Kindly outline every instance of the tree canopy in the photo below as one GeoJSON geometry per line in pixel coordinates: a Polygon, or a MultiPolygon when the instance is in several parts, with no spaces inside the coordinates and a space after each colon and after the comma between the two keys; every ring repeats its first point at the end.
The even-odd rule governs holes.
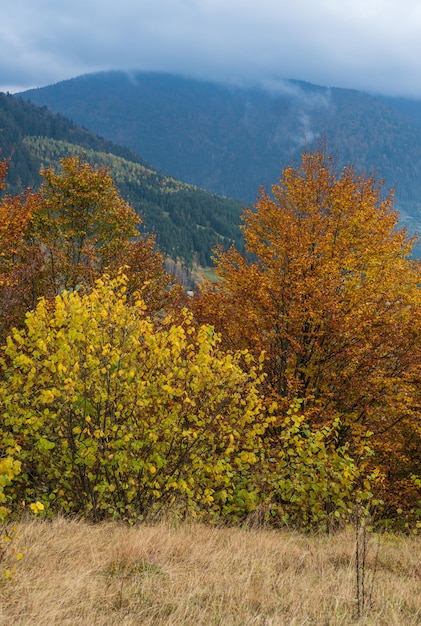
{"type": "MultiPolygon", "coordinates": [[[[146,282],[149,286],[146,298],[149,308],[156,310],[179,292],[171,276],[164,271],[162,254],[155,249],[153,237],[140,234],[138,229],[141,219],[121,197],[107,169],[94,167],[78,156],[61,159],[60,168],[50,167],[41,170],[42,184],[40,190],[15,196],[5,195],[0,201],[0,236],[1,254],[0,277],[0,302],[2,335],[5,336],[12,325],[21,323],[27,310],[34,309],[39,297],[53,297],[64,289],[71,290],[92,286],[105,269],[115,275],[123,265],[129,280],[128,291],[140,290],[146,282]]],[[[4,189],[7,172],[7,162],[1,162],[0,183],[4,189]]]]}
{"type": "MultiPolygon", "coordinates": [[[[304,527],[328,527],[332,521],[347,516],[360,503],[386,501],[383,518],[399,516],[402,508],[409,523],[419,518],[419,486],[421,479],[420,373],[421,365],[420,264],[410,259],[413,242],[398,225],[392,197],[373,176],[359,175],[352,167],[337,170],[331,158],[321,152],[303,155],[301,166],[287,168],[269,193],[262,191],[255,208],[244,212],[245,255],[235,248],[215,251],[218,282],[205,282],[200,293],[188,299],[193,311],[181,308],[181,289],[164,270],[152,238],[138,235],[139,218],[117,191],[108,172],[73,156],[40,172],[44,182],[38,192],[2,197],[0,203],[0,294],[2,346],[0,350],[0,447],[4,461],[0,468],[0,516],[18,512],[21,502],[31,502],[36,510],[74,512],[98,520],[109,516],[135,520],[166,505],[178,513],[239,521],[257,509],[272,522],[304,527]]],[[[4,186],[7,164],[0,163],[0,186],[4,186]]]]}
{"type": "Polygon", "coordinates": [[[385,478],[401,478],[409,487],[408,474],[420,471],[420,395],[421,337],[420,266],[410,258],[413,242],[398,225],[398,213],[394,210],[392,193],[385,193],[373,176],[359,175],[350,166],[336,172],[334,161],[322,152],[304,154],[300,166],[285,168],[279,183],[272,187],[272,194],[262,191],[254,209],[244,212],[243,225],[247,254],[241,254],[234,248],[215,251],[217,283],[205,283],[193,306],[200,321],[211,320],[222,335],[224,345],[235,349],[248,347],[255,355],[264,352],[268,396],[287,406],[293,398],[300,398],[314,424],[328,423],[338,414],[343,421],[338,441],[351,443],[355,452],[367,433],[372,433],[378,449],[377,463],[381,464],[385,478]]]}

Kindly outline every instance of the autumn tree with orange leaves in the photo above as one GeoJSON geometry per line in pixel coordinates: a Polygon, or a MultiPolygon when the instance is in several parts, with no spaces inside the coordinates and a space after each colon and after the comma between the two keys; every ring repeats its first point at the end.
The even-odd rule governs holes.
{"type": "Polygon", "coordinates": [[[385,194],[374,177],[357,174],[351,166],[337,172],[333,160],[321,152],[303,155],[300,166],[286,168],[271,194],[262,191],[253,210],[246,210],[242,219],[247,255],[242,255],[235,248],[215,251],[217,283],[206,282],[192,305],[200,322],[211,321],[221,334],[224,345],[232,349],[247,348],[257,356],[265,352],[266,398],[276,401],[285,410],[296,397],[315,425],[329,423],[338,415],[341,420],[338,444],[348,442],[356,456],[368,435],[376,453],[373,463],[380,468],[385,480],[385,499],[392,504],[407,499],[409,508],[419,497],[410,476],[421,474],[420,380],[421,368],[421,319],[420,264],[410,259],[414,242],[398,225],[398,214],[393,205],[393,194],[385,194]]]}
{"type": "Polygon", "coordinates": [[[140,237],[138,227],[143,220],[120,195],[110,174],[106,168],[93,166],[79,157],[61,158],[59,171],[50,166],[41,170],[43,182],[37,196],[38,206],[33,216],[31,235],[43,246],[51,293],[56,293],[64,289],[73,289],[82,283],[93,284],[106,267],[108,272],[115,273],[124,265],[129,281],[129,289],[140,289],[146,282],[155,289],[155,294],[149,294],[148,301],[159,307],[167,296],[166,289],[172,282],[170,275],[164,272],[162,255],[154,249],[154,237],[140,237]]]}
{"type": "Polygon", "coordinates": [[[3,195],[0,199],[0,337],[5,337],[10,327],[21,321],[26,311],[34,307],[40,294],[42,280],[38,271],[42,262],[40,249],[27,235],[34,211],[37,204],[35,196],[28,192],[15,196],[5,193],[8,164],[4,159],[0,164],[0,191],[3,195]]]}
{"type": "MultiPolygon", "coordinates": [[[[153,237],[140,236],[138,227],[142,221],[132,207],[123,200],[106,168],[96,168],[79,157],[61,159],[59,168],[51,167],[40,170],[43,181],[39,191],[18,196],[4,195],[0,202],[0,301],[1,321],[0,334],[3,339],[12,326],[21,323],[27,311],[34,308],[40,297],[52,298],[64,289],[71,290],[82,287],[93,287],[95,281],[105,270],[115,276],[123,265],[128,279],[128,291],[143,290],[142,295],[151,312],[178,298],[181,289],[174,286],[173,279],[164,269],[162,255],[155,249],[153,237]]],[[[0,163],[0,191],[5,189],[8,162],[4,161],[0,163]]]]}

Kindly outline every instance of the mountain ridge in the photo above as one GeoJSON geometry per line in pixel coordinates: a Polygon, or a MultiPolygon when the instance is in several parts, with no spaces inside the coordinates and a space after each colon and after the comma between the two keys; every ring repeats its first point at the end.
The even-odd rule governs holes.
{"type": "Polygon", "coordinates": [[[388,187],[395,189],[396,205],[401,214],[401,222],[412,233],[421,231],[421,103],[373,95],[353,89],[320,86],[302,81],[286,80],[248,86],[207,81],[161,72],[125,72],[114,71],[87,74],[49,86],[23,92],[22,97],[61,112],[84,126],[134,150],[155,167],[177,178],[215,193],[253,203],[260,187],[270,188],[286,166],[299,164],[302,151],[316,149],[320,143],[326,142],[328,152],[333,152],[339,167],[353,164],[358,171],[372,173],[388,187]]]}
{"type": "Polygon", "coordinates": [[[77,125],[63,116],[28,102],[19,97],[0,93],[0,144],[1,156],[9,159],[8,193],[17,193],[28,187],[36,188],[41,181],[39,174],[40,167],[58,164],[60,158],[79,153],[95,165],[104,165],[109,167],[122,195],[143,217],[143,230],[155,234],[157,243],[163,252],[175,259],[180,258],[190,266],[195,259],[202,265],[210,265],[211,249],[219,242],[226,247],[232,243],[241,246],[242,242],[239,224],[243,204],[227,198],[223,198],[160,173],[147,164],[141,157],[126,147],[117,145],[77,125]]]}

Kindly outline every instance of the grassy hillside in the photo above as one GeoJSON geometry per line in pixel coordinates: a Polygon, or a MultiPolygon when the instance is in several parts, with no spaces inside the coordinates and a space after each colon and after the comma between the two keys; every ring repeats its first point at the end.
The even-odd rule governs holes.
{"type": "Polygon", "coordinates": [[[127,148],[121,147],[99,137],[61,116],[12,96],[0,95],[0,148],[2,156],[10,158],[9,192],[16,193],[29,186],[36,188],[40,181],[38,173],[41,166],[57,164],[61,157],[73,154],[83,154],[91,163],[108,166],[124,197],[144,219],[143,230],[156,234],[156,242],[165,253],[175,258],[179,257],[189,264],[196,260],[202,265],[209,265],[212,248],[219,243],[228,246],[233,242],[241,247],[242,240],[239,228],[240,216],[243,206],[241,202],[218,196],[159,173],[146,164],[141,158],[127,148]]]}
{"type": "Polygon", "coordinates": [[[367,610],[357,620],[355,546],[355,537],[351,530],[328,536],[310,536],[260,529],[214,528],[201,525],[184,525],[172,527],[165,525],[129,527],[108,524],[92,526],[82,522],[58,520],[51,522],[26,523],[19,526],[19,545],[24,548],[24,557],[18,564],[14,578],[0,583],[0,623],[24,626],[60,624],[100,626],[131,625],[148,626],[247,626],[328,625],[417,626],[421,621],[419,538],[399,538],[386,535],[369,538],[364,569],[367,610]]]}

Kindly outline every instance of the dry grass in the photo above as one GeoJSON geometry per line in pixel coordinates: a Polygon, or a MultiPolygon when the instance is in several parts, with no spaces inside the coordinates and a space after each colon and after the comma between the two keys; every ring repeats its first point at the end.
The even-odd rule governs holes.
{"type": "MultiPolygon", "coordinates": [[[[59,519],[51,523],[33,522],[20,525],[19,544],[26,547],[24,559],[19,562],[14,579],[0,583],[0,623],[17,626],[67,625],[71,626],[162,625],[187,626],[316,625],[369,624],[380,626],[421,624],[421,560],[419,539],[382,536],[376,567],[371,610],[358,621],[355,617],[355,594],[354,537],[351,531],[329,536],[306,536],[293,533],[256,529],[213,528],[201,525],[160,525],[131,528],[108,524],[93,526],[85,523],[59,519]]],[[[376,551],[373,538],[367,559],[366,570],[369,577],[375,567],[376,551]]]]}

